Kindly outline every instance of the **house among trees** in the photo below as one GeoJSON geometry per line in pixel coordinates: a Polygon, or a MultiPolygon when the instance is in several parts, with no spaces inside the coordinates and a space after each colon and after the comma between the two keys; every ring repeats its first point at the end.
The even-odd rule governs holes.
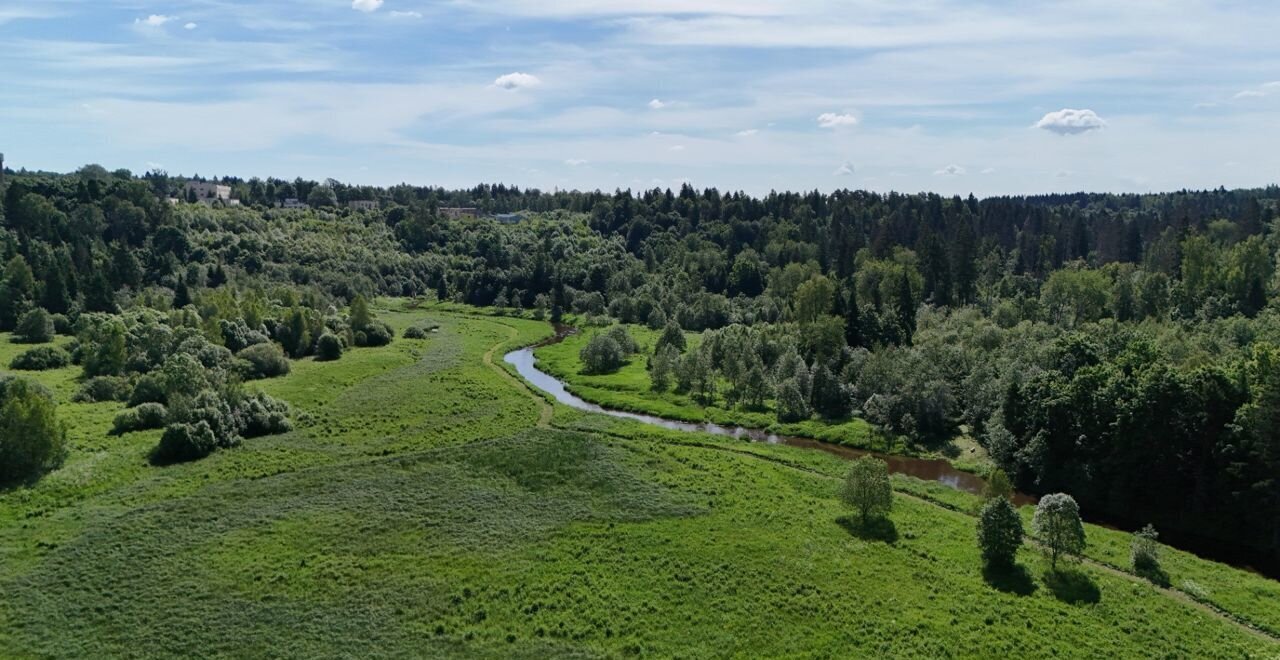
{"type": "Polygon", "coordinates": [[[379,209],[379,202],[372,200],[351,200],[346,203],[347,207],[354,210],[367,211],[374,211],[379,209]]]}
{"type": "Polygon", "coordinates": [[[308,204],[296,198],[286,198],[276,206],[280,208],[289,209],[305,209],[309,208],[308,204]]]}
{"type": "Polygon", "coordinates": [[[209,205],[219,202],[226,206],[237,206],[241,203],[231,197],[231,187],[213,182],[188,181],[184,188],[184,198],[190,203],[198,203],[209,205]]]}
{"type": "Polygon", "coordinates": [[[439,214],[449,219],[474,218],[478,217],[478,209],[474,207],[440,207],[439,214]]]}
{"type": "Polygon", "coordinates": [[[501,224],[517,224],[524,221],[527,217],[523,214],[519,213],[504,213],[502,214],[497,214],[493,217],[501,224]]]}

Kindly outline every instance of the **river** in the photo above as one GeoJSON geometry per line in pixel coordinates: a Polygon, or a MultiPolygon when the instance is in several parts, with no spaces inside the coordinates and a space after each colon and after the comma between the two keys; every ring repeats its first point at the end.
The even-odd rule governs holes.
{"type": "MultiPolygon", "coordinates": [[[[972,494],[981,494],[986,486],[985,480],[974,474],[958,470],[947,460],[907,457],[860,450],[807,438],[780,435],[757,429],[719,425],[707,422],[695,423],[606,408],[584,400],[570,392],[562,381],[538,369],[533,351],[536,346],[507,353],[504,358],[529,383],[552,396],[559,403],[576,409],[640,422],[678,431],[706,433],[753,441],[786,445],[821,451],[851,459],[870,454],[887,462],[890,472],[935,482],[972,494]]],[[[1160,542],[1197,555],[1280,580],[1280,564],[1253,549],[1186,532],[1161,529],[1160,542]]],[[[1131,531],[1141,526],[1138,522],[1115,516],[1101,516],[1094,512],[1082,512],[1088,522],[1109,528],[1131,531]]],[[[1016,491],[1011,499],[1019,506],[1036,503],[1036,496],[1016,491]]],[[[556,336],[544,344],[563,340],[568,329],[558,327],[556,336]]]]}

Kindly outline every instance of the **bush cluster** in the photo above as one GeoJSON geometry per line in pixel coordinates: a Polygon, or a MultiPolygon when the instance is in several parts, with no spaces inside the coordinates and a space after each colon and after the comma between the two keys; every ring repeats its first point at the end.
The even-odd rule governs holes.
{"type": "Polygon", "coordinates": [[[29,350],[17,356],[11,362],[9,367],[15,370],[34,371],[42,371],[67,367],[71,362],[71,356],[63,349],[51,346],[40,346],[29,350]]]}

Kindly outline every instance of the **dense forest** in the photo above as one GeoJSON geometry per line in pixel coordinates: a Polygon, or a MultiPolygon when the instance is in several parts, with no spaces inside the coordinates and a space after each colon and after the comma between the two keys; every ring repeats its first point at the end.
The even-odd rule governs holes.
{"type": "Polygon", "coordinates": [[[1072,493],[1083,507],[1250,546],[1280,557],[1280,307],[1276,306],[1277,188],[1128,195],[1086,194],[984,199],[851,191],[748,195],[707,189],[548,193],[500,185],[453,191],[404,185],[382,189],[327,182],[221,179],[241,205],[189,203],[183,179],[87,166],[72,175],[7,171],[0,210],[0,331],[29,332],[35,324],[78,337],[75,360],[85,365],[86,396],[132,397],[148,373],[163,384],[166,364],[208,369],[209,387],[183,394],[156,388],[153,403],[183,395],[188,436],[229,416],[245,419],[193,445],[206,446],[288,426],[278,403],[229,393],[211,400],[203,391],[229,389],[228,381],[266,375],[277,356],[239,355],[269,338],[294,357],[389,341],[385,330],[358,308],[369,295],[422,296],[525,311],[554,320],[571,312],[588,323],[623,322],[706,333],[696,352],[658,351],[652,363],[678,386],[743,407],[776,398],[781,416],[863,416],[887,432],[924,446],[964,432],[976,438],[1022,490],[1072,493]],[[483,214],[517,211],[529,214],[523,222],[501,225],[483,214]],[[477,207],[480,218],[449,218],[440,208],[477,207]],[[347,201],[378,201],[379,210],[350,210],[347,201]],[[310,209],[276,208],[285,199],[305,199],[310,209]]]}

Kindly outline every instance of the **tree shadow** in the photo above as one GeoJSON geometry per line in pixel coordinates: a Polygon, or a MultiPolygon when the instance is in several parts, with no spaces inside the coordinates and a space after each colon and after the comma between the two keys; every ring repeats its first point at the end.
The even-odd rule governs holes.
{"type": "Polygon", "coordinates": [[[1158,586],[1166,588],[1171,587],[1171,582],[1169,576],[1158,564],[1150,563],[1140,563],[1134,566],[1134,573],[1143,578],[1158,586]]]}
{"type": "Polygon", "coordinates": [[[983,568],[983,577],[988,585],[1002,592],[1025,596],[1033,594],[1038,588],[1029,571],[1021,564],[1002,565],[988,564],[983,568]]]}
{"type": "Polygon", "coordinates": [[[1060,569],[1046,571],[1043,578],[1044,583],[1057,599],[1070,604],[1091,604],[1099,602],[1101,594],[1097,585],[1088,575],[1076,568],[1058,568],[1060,569]]]}
{"type": "Polygon", "coordinates": [[[836,519],[837,524],[844,528],[850,535],[868,541],[881,541],[891,545],[895,544],[899,538],[896,526],[892,520],[886,517],[869,518],[864,522],[860,516],[845,516],[836,519]]]}

